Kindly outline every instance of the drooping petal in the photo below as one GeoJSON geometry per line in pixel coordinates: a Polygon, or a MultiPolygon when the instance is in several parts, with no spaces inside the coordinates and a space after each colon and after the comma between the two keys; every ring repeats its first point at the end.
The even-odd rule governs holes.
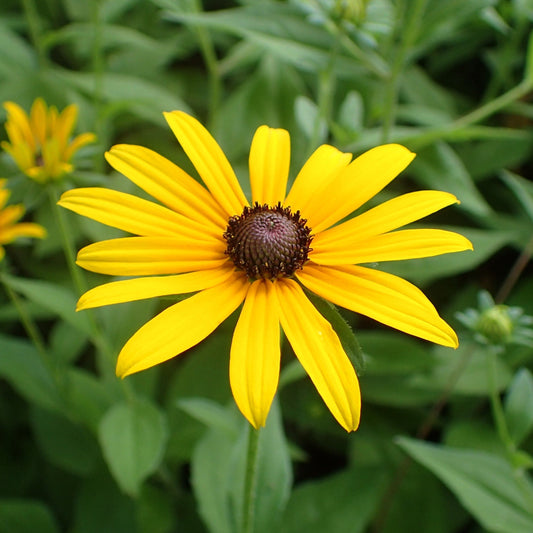
{"type": "Polygon", "coordinates": [[[236,275],[229,280],[199,293],[166,309],[139,329],[128,341],[119,354],[116,371],[117,375],[122,377],[146,369],[163,362],[179,354],[197,344],[215,330],[242,302],[250,285],[248,279],[241,275],[236,275]]]}
{"type": "Polygon", "coordinates": [[[193,220],[203,223],[207,229],[214,233],[219,234],[221,229],[225,229],[227,224],[227,216],[207,190],[181,169],[170,161],[151,150],[140,146],[126,145],[116,145],[106,154],[106,158],[110,165],[163,204],[193,220]]]}
{"type": "Polygon", "coordinates": [[[315,235],[313,242],[313,248],[322,252],[328,252],[343,248],[355,247],[359,241],[363,241],[372,236],[388,232],[425,217],[443,208],[459,202],[454,195],[445,192],[431,191],[419,191],[405,194],[385,202],[349,220],[315,235]]]}
{"type": "Polygon", "coordinates": [[[57,137],[60,142],[62,150],[64,150],[66,146],[77,119],[78,113],[78,108],[75,104],[71,104],[64,109],[59,116],[56,122],[54,135],[57,137]]]}
{"type": "Polygon", "coordinates": [[[0,242],[6,244],[20,237],[44,238],[46,235],[46,230],[41,226],[35,223],[19,223],[7,228],[0,229],[0,242]]]}
{"type": "Polygon", "coordinates": [[[290,158],[290,138],[288,132],[283,129],[275,129],[265,126],[261,126],[257,130],[252,141],[249,158],[249,169],[253,203],[257,201],[260,205],[267,204],[272,206],[284,201],[289,170],[290,158]]]}
{"type": "Polygon", "coordinates": [[[244,305],[234,332],[230,356],[230,382],[234,398],[241,412],[256,429],[264,425],[278,385],[280,369],[280,340],[278,303],[273,283],[267,279],[254,282],[249,288],[244,305]]]}
{"type": "Polygon", "coordinates": [[[298,174],[285,200],[284,205],[291,208],[293,212],[299,210],[303,218],[306,218],[310,227],[313,228],[314,224],[319,222],[314,217],[314,212],[308,207],[316,196],[320,196],[341,171],[346,168],[352,159],[352,155],[347,153],[342,152],[330,145],[322,145],[311,155],[298,174]]]}
{"type": "Polygon", "coordinates": [[[167,208],[132,195],[108,189],[95,187],[93,188],[80,188],[67,191],[62,195],[58,204],[79,214],[93,219],[110,226],[141,236],[184,236],[205,241],[217,239],[222,242],[222,234],[217,237],[206,234],[204,225],[177,213],[167,208]]]}
{"type": "Polygon", "coordinates": [[[420,290],[409,282],[391,274],[359,266],[330,267],[307,264],[302,271],[296,274],[297,278],[310,290],[337,305],[369,317],[406,333],[446,346],[456,348],[458,344],[457,336],[453,330],[438,314],[435,308],[420,290]]]}
{"type": "MultiPolygon", "coordinates": [[[[0,227],[7,226],[16,222],[23,216],[25,212],[25,208],[22,204],[12,205],[6,207],[2,209],[3,204],[0,198],[0,227]]],[[[8,191],[1,191],[8,193],[7,196],[9,196],[8,191]]]]}
{"type": "Polygon", "coordinates": [[[316,194],[311,200],[302,215],[306,218],[312,213],[314,223],[310,224],[314,233],[323,231],[354,211],[379,192],[403,170],[407,167],[415,156],[405,147],[395,144],[389,144],[376,147],[366,152],[357,158],[341,172],[329,183],[325,194],[316,194]]]}
{"type": "Polygon", "coordinates": [[[85,132],[75,137],[70,143],[69,143],[65,149],[63,156],[64,160],[69,161],[77,150],[88,144],[92,143],[96,141],[96,135],[90,132],[85,132]]]}
{"type": "Polygon", "coordinates": [[[460,234],[449,231],[434,229],[411,229],[409,230],[402,230],[375,236],[357,243],[351,248],[338,247],[329,251],[323,251],[320,247],[314,248],[310,255],[310,259],[317,264],[326,265],[341,265],[400,260],[428,257],[449,253],[473,249],[471,242],[460,234]]]}
{"type": "Polygon", "coordinates": [[[228,264],[218,268],[176,275],[138,278],[112,282],[95,287],[82,295],[77,304],[76,311],[86,309],[156,297],[194,292],[206,289],[224,282],[232,276],[234,270],[233,265],[228,264]]]}
{"type": "Polygon", "coordinates": [[[78,254],[77,264],[81,267],[91,271],[105,274],[123,276],[173,274],[216,268],[228,261],[228,257],[224,255],[224,247],[221,242],[219,248],[212,243],[205,244],[189,238],[181,237],[128,237],[97,242],[81,249],[78,254]]]}
{"type": "Polygon", "coordinates": [[[313,382],[319,393],[335,418],[348,431],[354,431],[359,425],[361,402],[358,380],[354,369],[345,352],[337,335],[327,320],[326,321],[307,298],[298,284],[291,279],[284,279],[274,283],[279,301],[280,323],[296,355],[313,382]]]}
{"type": "Polygon", "coordinates": [[[205,184],[219,204],[224,209],[227,216],[239,215],[248,203],[232,168],[221,148],[208,131],[201,123],[191,116],[181,110],[163,114],[179,142],[205,184]]]}

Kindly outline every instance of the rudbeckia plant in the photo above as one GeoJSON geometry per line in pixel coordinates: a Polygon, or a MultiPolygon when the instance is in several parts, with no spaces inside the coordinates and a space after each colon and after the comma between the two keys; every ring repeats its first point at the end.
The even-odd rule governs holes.
{"type": "Polygon", "coordinates": [[[7,119],[5,126],[9,141],[2,141],[1,147],[10,154],[22,172],[32,179],[39,183],[45,183],[59,179],[64,175],[72,171],[71,159],[79,149],[95,140],[95,134],[87,132],[72,138],[72,132],[76,123],[79,108],[73,104],[66,107],[63,111],[59,112],[55,106],[48,107],[42,98],[37,98],[34,102],[28,115],[18,104],[6,101],[3,105],[7,112],[7,119]]]}
{"type": "Polygon", "coordinates": [[[334,417],[349,432],[359,425],[361,401],[357,375],[335,331],[306,296],[304,288],[333,303],[420,338],[452,348],[459,344],[455,333],[421,291],[406,280],[362,264],[425,257],[471,249],[471,242],[457,233],[435,229],[399,229],[458,201],[448,192],[422,191],[404,194],[346,220],[406,168],[416,155],[400,144],[387,144],[370,150],[356,158],[329,145],[320,146],[304,164],[288,192],[290,141],[288,131],[261,126],[253,137],[249,158],[251,201],[247,199],[228,160],[209,132],[192,116],[176,110],[164,116],[203,182],[203,186],[171,161],[142,146],[116,145],[106,155],[108,163],[155,199],[157,203],[105,188],[80,188],[64,193],[59,204],[77,213],[134,235],[91,244],[79,251],[77,264],[87,270],[110,275],[131,277],[95,287],[80,297],[78,310],[161,296],[195,293],[163,311],[138,330],[125,345],[118,356],[117,374],[123,377],[167,361],[203,340],[242,304],[230,351],[230,384],[238,408],[255,428],[264,425],[277,388],[280,370],[280,325],[300,362],[334,417]]]}

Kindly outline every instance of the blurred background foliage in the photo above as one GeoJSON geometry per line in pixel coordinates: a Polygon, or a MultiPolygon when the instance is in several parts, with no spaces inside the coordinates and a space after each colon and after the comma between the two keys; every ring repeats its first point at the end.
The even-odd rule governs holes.
{"type": "Polygon", "coordinates": [[[2,0],[0,12],[0,101],[14,101],[27,110],[38,96],[61,109],[72,102],[79,106],[78,132],[93,131],[99,140],[78,153],[75,171],[50,190],[22,175],[6,152],[0,155],[0,176],[8,178],[13,203],[24,203],[30,219],[48,228],[47,240],[11,245],[2,264],[0,302],[0,533],[147,533],[196,532],[233,533],[238,518],[246,426],[232,402],[227,376],[232,317],[204,342],[181,357],[120,382],[114,376],[115,355],[130,335],[168,301],[144,301],[75,314],[75,301],[83,289],[104,281],[104,276],[70,271],[63,244],[76,248],[120,233],[53,207],[60,191],[77,186],[97,185],[139,194],[133,185],[107,168],[102,153],[115,143],[141,144],[160,152],[193,173],[193,169],[165,124],[161,112],[176,109],[192,112],[206,124],[225,151],[247,190],[247,153],[254,129],[262,124],[289,129],[292,142],[292,178],[313,149],[325,141],[355,155],[382,142],[400,142],[418,153],[411,166],[375,202],[421,187],[453,192],[462,203],[424,221],[428,226],[452,228],[473,240],[475,252],[379,266],[419,285],[458,331],[461,345],[456,351],[427,344],[343,311],[365,354],[362,425],[349,436],[336,424],[285,346],[281,389],[262,436],[255,531],[314,532],[456,533],[479,532],[531,533],[533,529],[533,487],[529,473],[533,463],[533,356],[529,315],[533,315],[533,283],[528,263],[533,247],[533,101],[532,0],[204,0],[2,0]],[[38,344],[23,326],[22,315],[37,327],[38,344]]]}

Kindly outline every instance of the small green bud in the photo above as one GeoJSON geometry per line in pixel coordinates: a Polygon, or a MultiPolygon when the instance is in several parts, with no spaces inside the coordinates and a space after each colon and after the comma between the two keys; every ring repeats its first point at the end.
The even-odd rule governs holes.
{"type": "Polygon", "coordinates": [[[513,322],[509,314],[509,308],[504,305],[496,305],[485,310],[481,313],[475,326],[475,330],[482,335],[493,344],[505,344],[511,339],[514,328],[513,322]]]}

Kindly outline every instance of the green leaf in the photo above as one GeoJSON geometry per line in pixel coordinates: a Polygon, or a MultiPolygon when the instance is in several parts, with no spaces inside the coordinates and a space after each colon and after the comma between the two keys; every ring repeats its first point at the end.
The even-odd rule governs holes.
{"type": "Polygon", "coordinates": [[[54,413],[41,409],[34,409],[32,413],[31,420],[36,440],[44,455],[50,463],[76,475],[86,475],[90,473],[99,456],[99,450],[93,435],[84,427],[54,413]]]}
{"type": "Polygon", "coordinates": [[[15,291],[23,295],[29,300],[40,305],[46,309],[54,312],[80,332],[88,336],[91,336],[91,327],[87,315],[82,313],[75,312],[77,298],[71,290],[53,283],[46,281],[12,277],[14,276],[3,275],[3,281],[7,284],[15,291]]]}
{"type": "MultiPolygon", "coordinates": [[[[201,515],[212,533],[232,533],[238,530],[242,510],[243,487],[247,441],[247,436],[250,426],[235,409],[233,404],[228,412],[233,414],[236,431],[234,436],[230,436],[227,431],[215,427],[209,430],[195,448],[192,461],[192,482],[201,515]]],[[[288,498],[292,481],[292,474],[288,448],[283,433],[279,409],[275,400],[272,407],[265,427],[260,430],[258,449],[254,533],[270,533],[278,527],[281,514],[288,498]]]]}
{"type": "Polygon", "coordinates": [[[492,210],[481,195],[463,163],[454,150],[447,144],[443,142],[438,142],[421,150],[409,168],[409,172],[413,174],[421,184],[430,188],[449,192],[457,196],[461,203],[461,207],[477,215],[485,215],[490,214],[492,210]]]}
{"type": "Polygon", "coordinates": [[[529,36],[527,50],[526,55],[525,68],[525,72],[524,79],[533,87],[533,30],[529,36]]]}
{"type": "Polygon", "coordinates": [[[510,435],[514,443],[518,446],[526,438],[533,428],[533,377],[530,371],[525,368],[521,368],[515,375],[509,387],[504,403],[505,415],[510,435]]]}
{"type": "Polygon", "coordinates": [[[234,417],[228,413],[227,409],[222,406],[218,403],[212,400],[204,398],[182,398],[177,401],[177,405],[188,414],[208,427],[215,428],[225,431],[230,435],[235,435],[235,429],[234,417]]]}
{"type": "Polygon", "coordinates": [[[295,103],[295,112],[296,120],[304,135],[309,139],[314,138],[314,134],[315,128],[318,128],[318,134],[317,139],[319,145],[325,142],[327,137],[327,125],[324,119],[319,116],[319,110],[316,104],[308,98],[304,96],[297,96],[295,103]]]}
{"type": "Polygon", "coordinates": [[[364,467],[357,469],[348,469],[342,472],[323,479],[302,484],[293,492],[284,515],[280,533],[322,533],[326,532],[343,533],[361,533],[365,531],[376,509],[383,491],[385,479],[382,468],[364,467]]]}
{"type": "Polygon", "coordinates": [[[131,496],[137,496],[144,480],[157,469],[163,457],[167,436],[167,426],[165,417],[160,410],[151,403],[135,401],[136,402],[118,404],[109,410],[101,421],[99,428],[99,438],[103,453],[110,470],[121,489],[131,496]]]}
{"type": "Polygon", "coordinates": [[[527,215],[531,222],[533,222],[533,196],[528,188],[530,185],[529,181],[507,170],[502,170],[501,177],[504,182],[514,194],[519,203],[522,205],[524,211],[527,215]]]}
{"type": "Polygon", "coordinates": [[[313,304],[324,317],[332,326],[339,338],[345,351],[353,365],[358,375],[364,373],[365,367],[365,362],[362,350],[356,337],[351,327],[341,315],[335,306],[329,302],[308,291],[305,292],[313,304]]]}
{"type": "Polygon", "coordinates": [[[479,522],[488,531],[502,533],[530,533],[533,529],[533,515],[531,511],[531,502],[533,498],[533,491],[529,485],[519,484],[511,466],[500,456],[474,450],[450,448],[422,442],[410,438],[400,437],[398,443],[411,457],[434,473],[456,496],[464,506],[479,522]]]}
{"type": "Polygon", "coordinates": [[[29,342],[22,340],[0,335],[0,376],[7,380],[15,390],[28,401],[49,409],[62,409],[62,403],[55,383],[48,369],[44,364],[36,349],[29,342]]]}
{"type": "Polygon", "coordinates": [[[59,529],[54,517],[48,508],[42,503],[34,500],[12,499],[0,499],[0,533],[59,533],[59,529]]]}

